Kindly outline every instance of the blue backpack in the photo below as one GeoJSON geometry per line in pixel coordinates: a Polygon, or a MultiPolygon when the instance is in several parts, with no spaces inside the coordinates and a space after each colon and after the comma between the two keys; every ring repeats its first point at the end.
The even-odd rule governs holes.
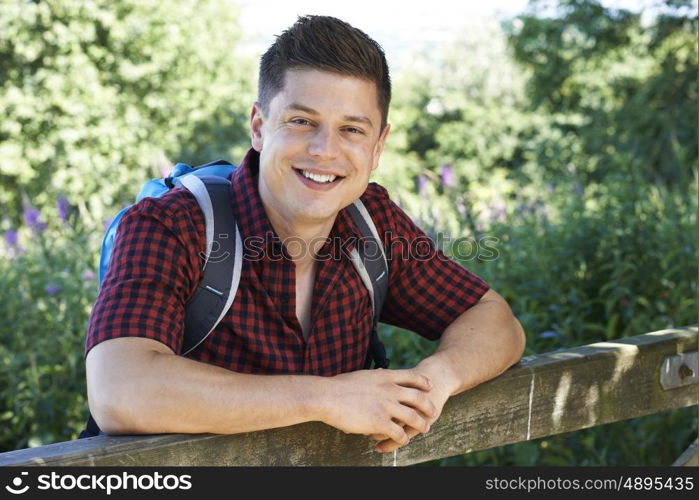
{"type": "MultiPolygon", "coordinates": [[[[136,203],[147,197],[159,197],[176,187],[184,187],[194,195],[204,215],[206,230],[206,255],[204,260],[203,275],[198,287],[185,305],[185,329],[182,355],[186,355],[202,343],[219,323],[232,304],[239,285],[243,260],[242,241],[234,216],[230,196],[230,177],[236,166],[224,160],[218,160],[194,167],[181,163],[176,164],[169,176],[163,179],[153,179],[145,183],[136,198],[136,203]],[[229,238],[230,228],[235,228],[235,237],[229,238]]],[[[387,368],[389,364],[384,347],[379,339],[377,330],[378,320],[388,289],[388,268],[384,250],[375,225],[364,204],[358,199],[346,208],[362,235],[362,244],[356,245],[350,255],[350,259],[369,293],[373,308],[373,327],[364,368],[387,368]]],[[[100,285],[107,273],[119,222],[131,205],[121,209],[105,232],[100,254],[99,279],[100,285]]],[[[80,438],[98,435],[101,431],[90,414],[85,431],[80,434],[80,438]]]]}

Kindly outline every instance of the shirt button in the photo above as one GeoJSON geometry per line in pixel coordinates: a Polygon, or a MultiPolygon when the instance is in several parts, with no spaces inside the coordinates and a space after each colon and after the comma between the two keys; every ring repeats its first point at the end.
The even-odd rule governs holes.
{"type": "Polygon", "coordinates": [[[288,303],[290,299],[290,295],[287,293],[282,293],[280,297],[282,302],[284,303],[288,303]]]}

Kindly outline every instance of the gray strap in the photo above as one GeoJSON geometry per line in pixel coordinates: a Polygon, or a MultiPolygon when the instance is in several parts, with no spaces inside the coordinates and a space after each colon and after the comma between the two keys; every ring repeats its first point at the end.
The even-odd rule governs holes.
{"type": "Polygon", "coordinates": [[[363,203],[359,198],[353,204],[358,212],[361,216],[369,228],[377,243],[381,251],[383,258],[384,262],[386,262],[385,250],[383,246],[382,239],[379,237],[378,232],[371,216],[363,203]]]}
{"type": "Polygon", "coordinates": [[[370,277],[368,273],[360,255],[356,248],[350,252],[350,259],[353,265],[357,271],[365,286],[369,293],[373,309],[374,317],[376,317],[377,313],[374,295],[374,286],[370,277]]]}
{"type": "Polygon", "coordinates": [[[368,369],[372,367],[377,368],[388,368],[390,361],[387,357],[385,348],[378,336],[377,326],[383,305],[388,292],[388,265],[383,244],[375,225],[364,204],[359,199],[347,207],[348,212],[361,233],[364,243],[356,246],[350,254],[350,259],[367,289],[371,299],[373,311],[373,327],[370,337],[364,368],[368,369]],[[376,245],[368,252],[367,246],[372,244],[376,245]],[[380,251],[376,252],[377,246],[380,251]]]}
{"type": "Polygon", "coordinates": [[[361,233],[364,241],[364,245],[358,245],[350,255],[350,259],[368,290],[371,298],[374,312],[374,323],[378,322],[382,307],[388,291],[388,266],[384,248],[373,220],[361,200],[357,199],[353,204],[347,207],[348,212],[361,233]],[[376,245],[371,255],[367,255],[366,249],[367,243],[376,245]],[[375,252],[377,247],[380,253],[375,252]]]}
{"type": "MultiPolygon", "coordinates": [[[[241,276],[243,257],[243,250],[242,239],[237,224],[235,226],[235,233],[236,241],[235,245],[236,251],[234,257],[234,268],[231,283],[230,293],[223,309],[216,321],[216,324],[218,324],[232,304],[234,300],[239,284],[241,276]]],[[[210,330],[207,335],[211,332],[210,330]]]]}
{"type": "MultiPolygon", "coordinates": [[[[240,282],[243,256],[242,245],[242,240],[237,224],[235,230],[236,241],[235,246],[236,250],[234,253],[234,267],[231,280],[231,286],[224,304],[218,316],[215,321],[211,326],[197,342],[186,350],[182,352],[183,356],[190,352],[203,342],[220,322],[231,306],[234,300],[240,282]]],[[[209,289],[208,292],[216,293],[209,289]]]]}
{"type": "Polygon", "coordinates": [[[195,175],[187,175],[178,179],[176,183],[182,185],[194,195],[201,208],[205,218],[206,238],[205,262],[204,267],[208,263],[212,248],[214,239],[214,214],[211,200],[207,188],[200,178],[195,175]]]}
{"type": "Polygon", "coordinates": [[[230,198],[230,182],[225,178],[214,176],[205,176],[199,177],[190,174],[178,180],[179,184],[191,191],[202,209],[206,225],[206,253],[201,282],[185,306],[185,330],[183,346],[181,354],[186,355],[203,342],[223,318],[233,302],[238,288],[241,276],[243,255],[242,239],[232,209],[230,198]],[[235,238],[230,237],[234,230],[235,238]]]}

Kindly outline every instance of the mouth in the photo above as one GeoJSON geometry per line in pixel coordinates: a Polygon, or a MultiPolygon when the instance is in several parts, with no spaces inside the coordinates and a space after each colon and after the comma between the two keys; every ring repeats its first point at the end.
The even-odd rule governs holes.
{"type": "Polygon", "coordinates": [[[320,187],[325,186],[329,187],[337,184],[343,180],[345,176],[341,176],[332,174],[320,174],[297,168],[291,167],[306,185],[312,185],[320,187]]]}

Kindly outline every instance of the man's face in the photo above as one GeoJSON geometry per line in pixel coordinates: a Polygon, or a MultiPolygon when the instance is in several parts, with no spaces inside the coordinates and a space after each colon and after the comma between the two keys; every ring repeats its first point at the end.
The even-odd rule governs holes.
{"type": "Polygon", "coordinates": [[[381,131],[381,115],[377,100],[377,90],[374,83],[367,80],[321,71],[304,69],[287,71],[284,88],[270,101],[268,112],[264,115],[258,102],[254,105],[251,117],[252,145],[260,154],[259,191],[266,211],[276,229],[280,223],[288,229],[306,225],[327,224],[328,230],[338,212],[358,198],[366,189],[371,171],[376,169],[389,129],[388,125],[381,131]]]}

